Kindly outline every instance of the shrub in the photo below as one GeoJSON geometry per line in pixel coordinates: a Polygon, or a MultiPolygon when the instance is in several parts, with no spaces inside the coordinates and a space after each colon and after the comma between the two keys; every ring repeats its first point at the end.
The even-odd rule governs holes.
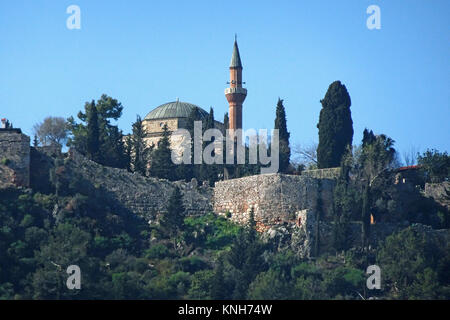
{"type": "Polygon", "coordinates": [[[7,158],[3,157],[5,158],[2,158],[1,163],[6,166],[10,164],[11,162],[11,160],[7,158]]]}

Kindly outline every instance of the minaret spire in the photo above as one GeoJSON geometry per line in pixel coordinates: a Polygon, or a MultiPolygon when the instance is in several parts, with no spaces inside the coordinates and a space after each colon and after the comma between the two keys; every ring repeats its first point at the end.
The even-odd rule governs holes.
{"type": "Polygon", "coordinates": [[[242,129],[242,105],[245,99],[247,94],[247,90],[242,87],[242,69],[243,69],[239,52],[237,41],[237,36],[235,33],[235,39],[231,61],[229,69],[230,71],[230,87],[225,89],[225,95],[229,104],[229,128],[231,132],[231,130],[242,129]]]}

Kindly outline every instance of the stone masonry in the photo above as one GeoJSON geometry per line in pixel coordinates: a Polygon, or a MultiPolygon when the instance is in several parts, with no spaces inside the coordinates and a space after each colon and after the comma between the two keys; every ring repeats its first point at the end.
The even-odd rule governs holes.
{"type": "Polygon", "coordinates": [[[264,231],[275,225],[288,223],[300,225],[305,223],[305,211],[316,212],[319,196],[322,201],[322,215],[326,216],[330,211],[332,204],[332,192],[335,182],[330,179],[317,179],[308,177],[279,174],[263,174],[230,180],[220,181],[215,184],[213,202],[214,212],[218,214],[228,216],[234,221],[241,224],[245,223],[248,219],[251,208],[253,208],[259,231],[264,231]]]}
{"type": "Polygon", "coordinates": [[[19,186],[28,187],[30,183],[30,138],[22,133],[20,129],[0,129],[0,188],[12,186],[19,186]]]}

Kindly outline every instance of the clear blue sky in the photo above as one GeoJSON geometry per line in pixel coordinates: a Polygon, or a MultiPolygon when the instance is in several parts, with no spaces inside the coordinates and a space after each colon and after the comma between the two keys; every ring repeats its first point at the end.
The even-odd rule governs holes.
{"type": "Polygon", "coordinates": [[[127,134],[137,114],[144,116],[156,106],[177,99],[197,104],[207,110],[213,105],[217,120],[222,120],[228,106],[224,96],[234,36],[237,32],[248,96],[244,104],[244,128],[273,128],[276,101],[279,96],[284,100],[292,142],[307,143],[318,140],[316,125],[321,107],[320,102],[331,82],[339,79],[346,85],[352,100],[352,114],[355,132],[354,144],[359,143],[365,127],[393,137],[400,152],[414,146],[423,150],[429,147],[450,151],[450,64],[450,0],[294,1],[99,1],[10,0],[0,2],[0,117],[6,117],[30,135],[33,124],[49,115],[66,117],[77,114],[87,100],[98,99],[103,92],[117,99],[124,105],[124,112],[118,126],[127,134]],[[370,30],[366,27],[367,7],[373,3],[381,8],[381,30],[370,30]],[[72,3],[81,8],[81,30],[66,29],[67,8],[72,3]]]}

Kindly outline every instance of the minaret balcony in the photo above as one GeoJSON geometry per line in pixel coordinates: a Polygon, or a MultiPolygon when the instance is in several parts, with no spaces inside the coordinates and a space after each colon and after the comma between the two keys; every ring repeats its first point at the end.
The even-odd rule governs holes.
{"type": "Polygon", "coordinates": [[[240,94],[247,95],[247,89],[240,87],[233,87],[231,88],[226,88],[225,91],[225,95],[230,94],[240,94]]]}

